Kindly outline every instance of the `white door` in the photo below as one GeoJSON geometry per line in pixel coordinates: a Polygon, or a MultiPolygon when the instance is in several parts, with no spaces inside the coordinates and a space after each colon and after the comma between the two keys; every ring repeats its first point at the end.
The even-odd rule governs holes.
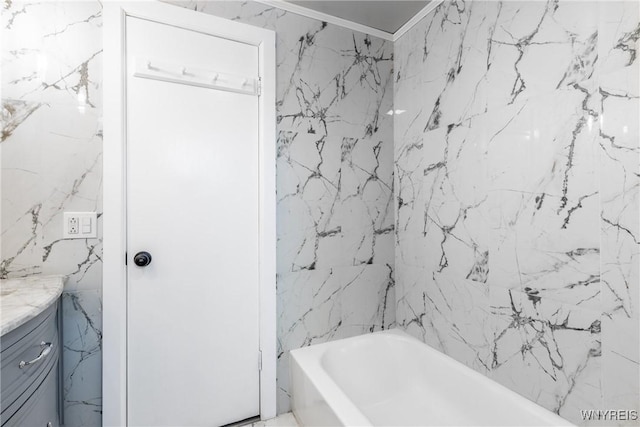
{"type": "Polygon", "coordinates": [[[172,82],[134,76],[142,62],[154,71],[184,66],[187,77],[193,70],[213,70],[224,76],[259,77],[258,47],[172,26],[127,16],[126,21],[126,125],[127,286],[128,290],[127,323],[127,418],[130,426],[203,426],[222,425],[259,415],[258,234],[258,96],[181,83],[179,78],[172,82]],[[143,268],[134,264],[134,257],[139,251],[151,254],[151,263],[143,268]]]}

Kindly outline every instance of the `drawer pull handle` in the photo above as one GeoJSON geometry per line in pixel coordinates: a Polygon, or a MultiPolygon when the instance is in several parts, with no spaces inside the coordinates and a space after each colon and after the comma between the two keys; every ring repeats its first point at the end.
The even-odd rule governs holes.
{"type": "Polygon", "coordinates": [[[19,364],[19,368],[22,369],[28,366],[39,362],[48,356],[52,349],[53,344],[49,342],[49,343],[43,341],[40,345],[43,348],[39,356],[34,359],[30,361],[24,362],[26,361],[21,361],[19,364]]]}

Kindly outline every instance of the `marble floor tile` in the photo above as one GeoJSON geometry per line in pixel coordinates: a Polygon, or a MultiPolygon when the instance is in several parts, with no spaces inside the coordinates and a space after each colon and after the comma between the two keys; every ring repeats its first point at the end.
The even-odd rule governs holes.
{"type": "Polygon", "coordinates": [[[276,417],[268,420],[255,422],[250,425],[253,427],[298,427],[299,425],[295,417],[292,412],[287,412],[276,417]]]}

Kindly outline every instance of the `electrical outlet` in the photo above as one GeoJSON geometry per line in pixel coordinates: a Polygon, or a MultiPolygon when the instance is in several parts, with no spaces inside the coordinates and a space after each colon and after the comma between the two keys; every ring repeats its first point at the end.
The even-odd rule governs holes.
{"type": "Polygon", "coordinates": [[[79,225],[78,227],[79,220],[77,216],[72,216],[68,218],[68,233],[71,234],[78,234],[79,230],[79,225]]]}
{"type": "Polygon", "coordinates": [[[63,219],[63,239],[76,239],[97,238],[97,216],[96,212],[64,212],[63,219]]]}

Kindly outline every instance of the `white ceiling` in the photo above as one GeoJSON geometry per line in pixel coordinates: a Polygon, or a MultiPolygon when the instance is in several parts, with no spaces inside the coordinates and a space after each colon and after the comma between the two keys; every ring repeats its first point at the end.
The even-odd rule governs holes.
{"type": "Polygon", "coordinates": [[[291,3],[374,28],[390,33],[394,33],[429,3],[429,0],[311,0],[285,0],[291,3]]]}

